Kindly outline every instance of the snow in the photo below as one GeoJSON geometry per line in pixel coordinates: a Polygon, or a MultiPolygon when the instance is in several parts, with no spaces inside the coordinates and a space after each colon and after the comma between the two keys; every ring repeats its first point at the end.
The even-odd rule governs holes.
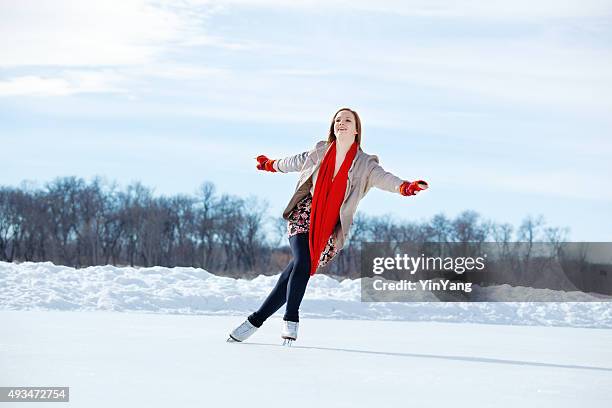
{"type": "MultiPolygon", "coordinates": [[[[612,395],[612,304],[602,302],[412,303],[361,303],[360,280],[337,281],[321,274],[312,277],[301,310],[299,338],[292,348],[281,346],[279,317],[270,318],[246,343],[226,343],[227,334],[257,308],[279,276],[260,276],[252,280],[218,277],[203,270],[191,268],[137,268],[106,266],[77,269],[45,263],[0,263],[0,386],[69,386],[71,407],[181,407],[204,406],[243,407],[287,406],[293,408],[403,406],[430,407],[609,407],[612,395]]],[[[498,290],[519,298],[532,296],[532,289],[503,287],[480,288],[483,299],[498,290]]],[[[589,295],[577,293],[556,293],[568,300],[589,299],[589,295]]],[[[5,404],[26,407],[32,403],[5,404]]]]}
{"type": "MultiPolygon", "coordinates": [[[[257,308],[276,282],[278,276],[260,276],[252,280],[236,279],[216,276],[202,269],[177,267],[173,268],[156,267],[146,268],[117,267],[108,265],[77,269],[45,263],[24,262],[20,264],[0,262],[0,310],[128,311],[153,313],[245,316],[257,308]]],[[[310,281],[301,309],[301,316],[305,318],[322,318],[477,323],[515,325],[560,326],[598,328],[612,328],[612,302],[586,302],[595,299],[590,295],[578,292],[556,292],[542,289],[514,288],[505,285],[477,289],[478,296],[483,299],[494,294],[503,293],[505,298],[531,299],[536,291],[540,300],[548,293],[550,299],[563,299],[567,302],[480,302],[476,303],[412,302],[360,302],[361,284],[359,279],[338,281],[327,276],[317,274],[310,281]]]]}
{"type": "MultiPolygon", "coordinates": [[[[280,319],[272,318],[246,343],[225,343],[226,333],[243,320],[237,316],[175,315],[127,312],[0,311],[0,324],[3,328],[0,344],[0,383],[4,386],[69,386],[71,407],[184,407],[207,406],[240,407],[286,406],[291,408],[404,406],[429,407],[608,407],[612,398],[612,331],[606,329],[389,321],[303,319],[300,324],[300,337],[292,348],[280,346],[280,319]]],[[[27,407],[27,402],[12,405],[27,407]]]]}

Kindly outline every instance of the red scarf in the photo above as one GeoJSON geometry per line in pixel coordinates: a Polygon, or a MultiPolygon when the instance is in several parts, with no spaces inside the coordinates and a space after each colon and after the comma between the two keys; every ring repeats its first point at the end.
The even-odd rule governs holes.
{"type": "Polygon", "coordinates": [[[336,161],[336,141],[333,141],[325,156],[319,169],[312,201],[309,235],[309,245],[311,261],[311,267],[310,276],[314,275],[318,267],[320,256],[326,245],[338,221],[340,209],[346,190],[348,171],[352,164],[357,152],[358,145],[355,141],[347,153],[337,175],[333,177],[336,161]]]}

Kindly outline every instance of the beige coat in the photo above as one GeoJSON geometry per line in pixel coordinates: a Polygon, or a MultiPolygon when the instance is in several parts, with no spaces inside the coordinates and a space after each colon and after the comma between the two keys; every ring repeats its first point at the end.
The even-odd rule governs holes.
{"type": "MultiPolygon", "coordinates": [[[[377,156],[366,154],[359,148],[355,158],[348,172],[348,179],[345,197],[340,209],[340,217],[333,234],[338,250],[342,248],[346,240],[359,202],[373,186],[383,190],[399,194],[399,186],[405,181],[386,171],[381,167],[377,156]]],[[[273,164],[274,169],[280,172],[300,172],[295,191],[283,213],[283,218],[289,219],[289,215],[298,202],[306,196],[309,192],[313,193],[319,168],[329,146],[327,141],[321,141],[316,144],[315,148],[297,155],[277,160],[273,164]]]]}

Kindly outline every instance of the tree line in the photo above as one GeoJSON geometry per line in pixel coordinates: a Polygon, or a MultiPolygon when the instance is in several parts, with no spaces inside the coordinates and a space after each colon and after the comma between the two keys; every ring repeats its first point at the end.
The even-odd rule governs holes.
{"type": "MultiPolygon", "coordinates": [[[[78,268],[94,265],[188,267],[202,268],[219,275],[247,277],[278,273],[289,261],[291,257],[285,232],[286,222],[280,217],[271,217],[267,211],[267,203],[255,197],[243,198],[217,192],[214,184],[205,181],[193,195],[156,196],[151,189],[139,183],[133,183],[122,189],[115,183],[108,183],[99,178],[88,181],[75,177],[56,178],[42,187],[0,187],[0,260],[11,262],[51,262],[78,268]]],[[[370,216],[357,212],[345,249],[325,268],[325,272],[333,275],[354,278],[359,276],[359,251],[361,241],[434,241],[439,242],[488,241],[507,242],[514,241],[561,241],[567,233],[567,229],[547,226],[542,217],[526,217],[518,228],[484,219],[475,211],[465,211],[453,219],[440,214],[422,222],[397,222],[389,216],[370,216]]]]}

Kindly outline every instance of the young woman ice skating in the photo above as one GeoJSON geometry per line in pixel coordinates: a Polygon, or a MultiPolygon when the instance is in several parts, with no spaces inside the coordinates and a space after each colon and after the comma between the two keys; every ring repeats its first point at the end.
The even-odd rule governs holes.
{"type": "Polygon", "coordinates": [[[282,215],[288,222],[288,235],[293,258],[282,273],[276,285],[258,310],[253,313],[240,325],[229,334],[228,341],[242,342],[248,338],[273,314],[286,303],[286,309],[282,323],[281,337],[286,345],[297,339],[299,317],[298,312],[309,278],[321,267],[330,262],[343,246],[359,202],[372,187],[407,196],[413,195],[429,187],[425,181],[405,181],[386,171],[379,165],[377,156],[364,153],[361,149],[361,123],[357,112],[347,108],[341,108],[332,118],[327,141],[319,141],[312,150],[278,160],[271,160],[262,155],[257,157],[257,169],[272,172],[300,172],[297,188],[282,215]]]}

